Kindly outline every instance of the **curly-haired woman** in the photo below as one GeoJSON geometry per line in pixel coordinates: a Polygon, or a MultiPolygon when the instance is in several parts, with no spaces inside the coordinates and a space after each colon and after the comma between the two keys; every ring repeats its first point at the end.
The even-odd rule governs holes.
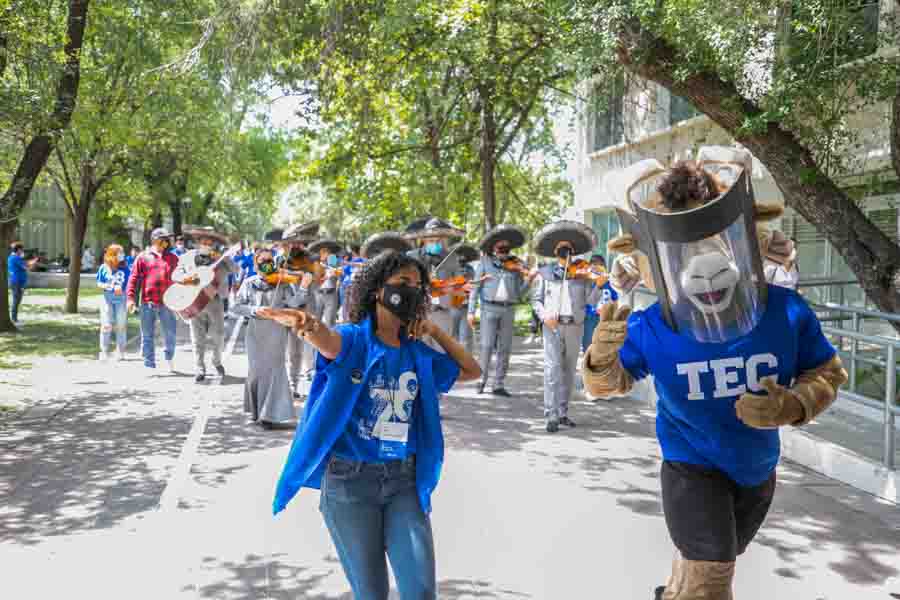
{"type": "Polygon", "coordinates": [[[266,311],[263,315],[290,325],[319,351],[317,370],[303,416],[276,491],[274,512],[281,511],[301,487],[322,488],[320,507],[356,599],[387,600],[389,587],[386,555],[390,559],[401,600],[422,600],[436,598],[434,546],[429,516],[431,494],[437,485],[443,460],[443,438],[438,398],[457,382],[480,379],[480,366],[457,341],[427,319],[429,279],[426,268],[414,258],[387,250],[364,265],[352,282],[349,293],[350,322],[331,330],[310,314],[284,311],[266,311]],[[427,334],[446,351],[444,355],[418,340],[427,334]]]}
{"type": "Polygon", "coordinates": [[[104,256],[104,264],[98,269],[96,277],[97,286],[103,290],[104,298],[100,313],[100,360],[107,360],[114,331],[116,336],[117,360],[123,360],[127,339],[127,318],[126,297],[124,292],[129,276],[129,271],[126,261],[123,247],[117,244],[112,244],[106,248],[104,256]]]}

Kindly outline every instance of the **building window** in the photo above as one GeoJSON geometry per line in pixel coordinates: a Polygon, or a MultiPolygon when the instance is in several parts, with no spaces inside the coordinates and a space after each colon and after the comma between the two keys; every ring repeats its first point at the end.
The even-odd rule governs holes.
{"type": "Polygon", "coordinates": [[[591,148],[593,152],[621,143],[624,139],[624,78],[620,76],[614,79],[595,86],[591,95],[591,129],[592,133],[591,148]]]}
{"type": "Polygon", "coordinates": [[[598,244],[594,249],[594,253],[603,255],[607,261],[607,265],[611,265],[613,256],[607,256],[607,244],[609,240],[619,235],[620,228],[617,216],[614,210],[607,210],[603,211],[590,211],[591,218],[590,224],[597,236],[598,244]]]}
{"type": "Polygon", "coordinates": [[[670,93],[669,114],[669,124],[670,126],[692,118],[698,116],[700,113],[690,102],[677,95],[670,93]]]}

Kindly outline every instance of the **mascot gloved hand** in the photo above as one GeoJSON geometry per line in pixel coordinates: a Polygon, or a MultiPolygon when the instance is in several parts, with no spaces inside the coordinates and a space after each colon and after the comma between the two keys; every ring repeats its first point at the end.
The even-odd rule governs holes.
{"type": "Polygon", "coordinates": [[[760,381],[765,389],[765,394],[744,393],[735,404],[735,411],[739,419],[748,426],[760,429],[771,429],[787,425],[799,426],[808,423],[829,406],[836,397],[839,386],[845,382],[847,377],[840,360],[836,356],[815,369],[801,373],[793,387],[787,388],[770,379],[760,381]]]}
{"type": "Polygon", "coordinates": [[[619,306],[617,302],[610,302],[601,307],[599,313],[599,321],[594,331],[591,344],[585,354],[582,376],[586,389],[593,395],[599,397],[621,396],[627,393],[633,387],[633,379],[623,367],[619,358],[619,351],[624,344],[627,336],[627,322],[632,309],[626,305],[619,306]]]}

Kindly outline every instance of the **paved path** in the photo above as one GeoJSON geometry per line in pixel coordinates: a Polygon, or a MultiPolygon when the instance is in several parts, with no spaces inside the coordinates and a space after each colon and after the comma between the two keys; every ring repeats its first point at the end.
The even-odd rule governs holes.
{"type": "MultiPolygon", "coordinates": [[[[231,377],[222,384],[195,385],[188,376],[148,376],[137,360],[113,369],[92,363],[71,363],[48,375],[48,397],[0,432],[0,557],[3,597],[19,599],[81,598],[228,599],[348,599],[347,586],[317,509],[318,493],[304,490],[278,519],[270,518],[271,493],[293,432],[266,432],[246,423],[240,400],[246,362],[240,342],[227,364],[231,377]]],[[[537,347],[518,348],[509,385],[520,394],[511,400],[475,396],[471,386],[463,386],[444,404],[447,458],[433,513],[441,597],[447,599],[649,599],[652,587],[664,581],[673,552],[659,508],[658,449],[652,434],[652,411],[638,399],[598,404],[576,403],[572,412],[580,427],[551,436],[544,433],[539,408],[541,382],[537,347]]],[[[900,510],[793,465],[783,465],[774,508],[754,544],[739,563],[735,595],[740,599],[885,600],[900,592],[900,510]]],[[[193,361],[182,345],[176,361],[187,374],[193,361]]]]}

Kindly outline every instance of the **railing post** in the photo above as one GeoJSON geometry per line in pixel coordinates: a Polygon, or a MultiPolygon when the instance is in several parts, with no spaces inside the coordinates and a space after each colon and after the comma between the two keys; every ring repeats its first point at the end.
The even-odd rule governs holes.
{"type": "Polygon", "coordinates": [[[886,368],[886,381],[884,425],[884,441],[883,445],[884,453],[884,465],[890,470],[894,470],[895,466],[895,428],[894,424],[895,420],[892,408],[896,397],[896,367],[895,354],[896,348],[894,344],[887,345],[886,368]]]}
{"type": "MultiPolygon", "coordinates": [[[[857,363],[858,343],[858,339],[854,338],[851,342],[851,357],[849,379],[850,391],[855,393],[857,388],[857,363]]],[[[854,312],[853,315],[853,325],[855,333],[859,333],[860,329],[860,319],[858,313],[854,312]]]]}

